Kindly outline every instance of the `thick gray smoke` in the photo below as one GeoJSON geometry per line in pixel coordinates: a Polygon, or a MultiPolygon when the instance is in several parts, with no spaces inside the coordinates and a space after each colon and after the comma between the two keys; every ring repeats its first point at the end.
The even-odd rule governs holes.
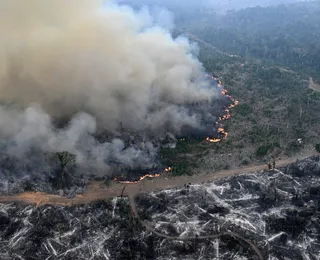
{"type": "MultiPolygon", "coordinates": [[[[0,31],[1,37],[0,60],[0,99],[3,104],[0,108],[0,138],[8,153],[22,158],[31,149],[47,152],[66,150],[77,155],[78,165],[90,165],[97,169],[108,170],[112,161],[131,167],[151,167],[158,147],[143,137],[163,138],[169,132],[177,136],[186,128],[199,129],[203,127],[202,116],[186,108],[193,104],[213,103],[217,93],[205,79],[202,66],[192,53],[193,48],[185,38],[173,39],[166,30],[158,26],[146,11],[135,14],[130,8],[117,6],[110,3],[102,5],[102,1],[92,0],[0,0],[0,31]],[[123,132],[135,133],[141,137],[139,141],[133,142],[128,146],[121,136],[123,132]],[[92,136],[105,131],[115,138],[105,143],[99,142],[92,136]],[[69,121],[63,128],[57,128],[54,122],[63,120],[69,121]]],[[[164,17],[168,18],[168,13],[161,13],[156,17],[164,17]]],[[[170,21],[163,24],[171,29],[170,21]]]]}

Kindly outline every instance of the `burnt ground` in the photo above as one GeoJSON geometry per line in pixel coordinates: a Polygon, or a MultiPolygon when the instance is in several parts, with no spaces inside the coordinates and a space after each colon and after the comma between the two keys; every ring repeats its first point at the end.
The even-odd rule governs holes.
{"type": "MultiPolygon", "coordinates": [[[[319,207],[320,185],[320,168],[319,155],[285,167],[280,170],[243,174],[200,185],[196,184],[188,185],[182,188],[169,189],[140,195],[136,200],[140,217],[161,233],[174,236],[185,236],[208,235],[227,230],[238,233],[255,243],[268,260],[269,255],[271,259],[319,259],[319,248],[320,211],[319,207]]],[[[50,206],[37,207],[18,203],[0,204],[0,258],[5,259],[139,259],[212,259],[218,256],[222,259],[256,259],[254,252],[245,244],[229,237],[224,237],[210,241],[169,241],[159,237],[145,229],[131,214],[128,200],[117,197],[111,200],[93,202],[83,206],[58,207],[50,206]]]]}

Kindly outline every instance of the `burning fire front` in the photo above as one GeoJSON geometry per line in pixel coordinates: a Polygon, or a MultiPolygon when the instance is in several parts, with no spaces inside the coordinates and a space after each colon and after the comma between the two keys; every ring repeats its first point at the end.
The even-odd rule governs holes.
{"type": "MultiPolygon", "coordinates": [[[[217,130],[218,137],[207,137],[206,140],[207,141],[211,143],[216,143],[220,142],[225,139],[226,139],[228,134],[224,129],[221,124],[221,121],[223,121],[231,118],[230,109],[234,108],[235,107],[239,104],[239,101],[235,100],[232,96],[228,95],[228,90],[224,89],[222,89],[221,92],[222,95],[227,97],[230,100],[231,104],[225,107],[224,113],[223,115],[219,117],[219,121],[215,123],[219,126],[217,130]]],[[[214,77],[207,74],[206,76],[217,82],[218,89],[219,88],[223,88],[222,83],[220,80],[214,77]]]]}
{"type": "MultiPolygon", "coordinates": [[[[205,141],[212,143],[218,143],[227,138],[228,134],[224,129],[222,125],[222,121],[229,119],[231,117],[230,110],[239,104],[239,102],[233,98],[233,97],[228,94],[228,90],[224,89],[223,88],[222,82],[218,79],[212,76],[208,75],[205,76],[209,77],[216,82],[217,86],[222,89],[220,94],[226,97],[230,100],[230,104],[226,106],[225,107],[223,115],[220,116],[218,122],[217,120],[216,125],[218,125],[217,132],[217,137],[206,137],[205,141]]],[[[147,178],[153,178],[160,177],[162,173],[165,173],[172,172],[172,167],[167,167],[169,168],[166,168],[160,172],[156,173],[149,173],[142,176],[137,180],[120,180],[119,178],[115,178],[114,181],[125,184],[136,184],[143,180],[147,178]]],[[[185,137],[179,140],[184,142],[185,137]]]]}

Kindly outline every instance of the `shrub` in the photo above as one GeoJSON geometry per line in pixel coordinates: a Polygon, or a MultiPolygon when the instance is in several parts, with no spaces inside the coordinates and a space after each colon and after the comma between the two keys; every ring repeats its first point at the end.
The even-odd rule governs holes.
{"type": "Polygon", "coordinates": [[[252,107],[248,104],[241,104],[236,107],[238,108],[236,108],[240,115],[241,114],[243,116],[247,116],[253,112],[253,111],[252,107]]]}
{"type": "Polygon", "coordinates": [[[265,145],[260,146],[257,150],[256,153],[257,156],[263,156],[267,155],[269,148],[269,146],[265,145]]]}
{"type": "Polygon", "coordinates": [[[268,152],[273,150],[274,148],[279,147],[280,147],[280,143],[278,142],[274,142],[272,143],[266,144],[261,146],[257,149],[256,154],[258,156],[264,156],[268,154],[268,152]]]}
{"type": "Polygon", "coordinates": [[[249,165],[250,161],[248,158],[244,158],[243,160],[242,158],[241,164],[244,165],[249,165]]]}

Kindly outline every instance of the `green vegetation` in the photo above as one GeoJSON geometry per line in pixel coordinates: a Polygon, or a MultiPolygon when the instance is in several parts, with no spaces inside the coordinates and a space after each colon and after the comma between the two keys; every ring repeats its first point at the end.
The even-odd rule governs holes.
{"type": "Polygon", "coordinates": [[[250,163],[250,159],[248,158],[244,158],[241,162],[242,165],[249,165],[250,163]]]}
{"type": "Polygon", "coordinates": [[[203,140],[197,139],[187,139],[178,141],[176,148],[161,148],[160,155],[164,164],[168,166],[172,167],[172,174],[178,176],[188,174],[186,175],[192,174],[192,170],[198,166],[201,155],[205,150],[202,144],[203,140]]]}
{"type": "Polygon", "coordinates": [[[258,156],[263,156],[267,155],[269,150],[269,146],[263,145],[264,146],[260,146],[257,151],[256,154],[258,156]]]}
{"type": "Polygon", "coordinates": [[[257,149],[256,154],[258,156],[264,156],[266,155],[275,148],[278,147],[280,147],[280,144],[277,142],[273,143],[267,144],[261,146],[257,149]]]}
{"type": "Polygon", "coordinates": [[[319,143],[315,145],[316,151],[320,153],[320,143],[319,143]]]}
{"type": "Polygon", "coordinates": [[[185,19],[178,20],[178,25],[187,29],[201,38],[215,46],[222,51],[243,57],[247,59],[250,58],[260,59],[272,65],[285,66],[300,73],[304,73],[319,80],[320,62],[320,44],[319,40],[320,34],[320,1],[313,1],[286,5],[282,5],[271,7],[260,7],[248,8],[238,11],[232,11],[224,15],[215,14],[212,10],[203,10],[191,15],[187,12],[183,14],[185,19]]]}
{"type": "Polygon", "coordinates": [[[252,106],[248,104],[241,104],[237,106],[236,109],[237,112],[241,114],[239,115],[246,116],[247,116],[253,112],[252,106]]]}
{"type": "MultiPolygon", "coordinates": [[[[200,49],[199,58],[208,72],[221,79],[229,94],[239,101],[239,105],[231,111],[231,120],[223,122],[223,126],[229,133],[227,141],[216,144],[207,145],[202,142],[189,140],[183,144],[179,143],[176,149],[162,151],[162,158],[168,161],[170,166],[176,165],[178,174],[192,172],[192,167],[202,167],[206,170],[216,170],[231,166],[245,165],[251,162],[260,161],[270,156],[274,157],[302,152],[306,148],[317,143],[320,132],[320,93],[309,88],[309,77],[313,77],[314,81],[320,82],[320,46],[319,41],[311,40],[320,38],[320,2],[309,2],[283,6],[263,8],[257,7],[229,13],[224,16],[220,16],[209,10],[199,10],[198,15],[182,12],[178,16],[177,22],[178,26],[197,36],[215,47],[199,43],[200,49]]],[[[178,35],[182,32],[177,30],[174,34],[178,35]]]]}
{"type": "Polygon", "coordinates": [[[320,108],[320,94],[308,88],[308,83],[301,74],[283,71],[277,67],[266,65],[256,60],[245,60],[240,57],[231,58],[213,51],[209,48],[200,44],[200,60],[204,62],[207,71],[220,77],[231,95],[239,101],[239,105],[230,110],[231,119],[222,123],[229,134],[227,140],[220,143],[207,145],[197,140],[190,140],[179,143],[176,149],[163,149],[162,158],[169,161],[168,166],[177,166],[175,174],[192,173],[194,167],[199,168],[219,170],[229,166],[245,165],[249,162],[260,161],[263,157],[271,155],[278,156],[283,153],[290,155],[300,151],[310,144],[317,142],[320,131],[320,116],[318,112],[320,108]],[[299,138],[303,138],[303,145],[297,142],[299,138]],[[232,160],[227,159],[230,153],[232,160]],[[220,65],[224,69],[218,70],[220,65]]]}

